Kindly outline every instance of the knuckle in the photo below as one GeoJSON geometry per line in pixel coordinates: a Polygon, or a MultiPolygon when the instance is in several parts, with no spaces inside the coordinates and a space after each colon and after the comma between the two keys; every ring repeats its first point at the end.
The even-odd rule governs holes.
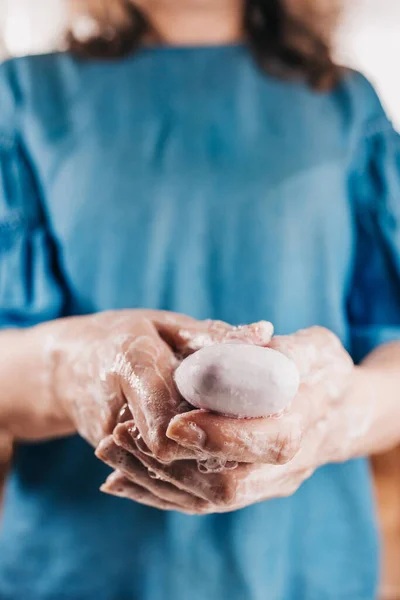
{"type": "Polygon", "coordinates": [[[343,348],[342,359],[342,363],[344,372],[349,372],[353,369],[354,365],[354,362],[352,358],[348,352],[344,349],[343,348]]]}
{"type": "Polygon", "coordinates": [[[319,326],[314,326],[311,330],[315,332],[315,334],[319,336],[324,342],[329,344],[333,347],[338,347],[336,348],[342,347],[341,341],[337,335],[329,329],[325,327],[319,326]]]}
{"type": "Polygon", "coordinates": [[[196,514],[203,515],[207,515],[212,514],[216,512],[216,508],[215,504],[209,502],[207,503],[206,503],[202,506],[197,507],[196,512],[196,514]]]}
{"type": "Polygon", "coordinates": [[[216,510],[215,506],[211,505],[210,506],[210,507],[206,509],[207,508],[199,510],[195,513],[195,514],[199,516],[205,516],[213,514],[217,511],[216,510]]]}
{"type": "Polygon", "coordinates": [[[333,337],[337,337],[332,333],[333,332],[326,327],[318,325],[317,325],[310,327],[310,331],[314,333],[315,334],[323,336],[329,335],[333,337]]]}
{"type": "Polygon", "coordinates": [[[310,331],[315,333],[316,334],[324,335],[327,334],[331,333],[329,329],[323,326],[317,325],[315,325],[310,328],[310,331]]]}
{"type": "Polygon", "coordinates": [[[282,435],[277,438],[273,452],[273,462],[278,465],[283,465],[287,463],[294,458],[294,457],[298,452],[300,448],[301,440],[301,433],[292,433],[294,434],[282,435]]]}

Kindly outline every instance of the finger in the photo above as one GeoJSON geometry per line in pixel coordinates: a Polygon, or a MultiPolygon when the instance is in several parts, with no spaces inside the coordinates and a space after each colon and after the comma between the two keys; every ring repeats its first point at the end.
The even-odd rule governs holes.
{"type": "Polygon", "coordinates": [[[197,461],[192,460],[176,461],[169,464],[161,464],[151,457],[132,446],[132,439],[127,436],[125,423],[115,428],[114,437],[117,444],[133,454],[147,467],[159,475],[164,481],[168,481],[177,487],[199,497],[216,506],[224,505],[236,497],[236,481],[241,478],[246,477],[252,469],[252,465],[232,463],[210,459],[204,456],[197,461]]]}
{"type": "Polygon", "coordinates": [[[217,343],[244,343],[265,346],[271,341],[273,333],[273,326],[270,322],[264,321],[248,325],[238,326],[233,326],[222,321],[210,320],[199,321],[188,317],[171,313],[157,313],[154,317],[154,323],[160,335],[177,354],[185,356],[204,347],[217,343]]]}
{"type": "Polygon", "coordinates": [[[100,490],[104,493],[115,496],[128,499],[144,505],[163,510],[176,511],[183,512],[182,508],[157,497],[150,492],[139,485],[130,481],[119,472],[115,472],[109,476],[105,483],[101,486],[100,490]]]}
{"type": "Polygon", "coordinates": [[[169,422],[175,415],[188,410],[188,405],[181,397],[176,387],[173,376],[177,363],[177,359],[167,344],[159,338],[157,332],[141,337],[131,341],[124,349],[124,354],[120,361],[119,368],[122,391],[133,417],[138,431],[134,435],[140,434],[157,459],[164,462],[193,457],[193,453],[179,446],[165,435],[169,422]]]}
{"type": "MultiPolygon", "coordinates": [[[[161,340],[153,324],[149,321],[142,326],[143,334],[134,340],[130,340],[125,347],[123,355],[118,364],[118,369],[122,383],[122,390],[134,418],[136,425],[146,444],[158,460],[162,462],[170,462],[174,460],[194,458],[194,454],[189,449],[179,445],[166,437],[166,430],[172,418],[178,414],[188,411],[190,407],[181,397],[172,378],[178,362],[169,345],[161,340]]],[[[234,328],[218,322],[209,322],[202,325],[204,338],[204,331],[215,333],[215,339],[225,340],[248,336],[248,328],[234,328]]],[[[171,322],[177,324],[169,314],[164,321],[171,326],[171,322]]],[[[266,332],[264,327],[250,326],[250,330],[254,329],[266,332]]],[[[265,337],[265,341],[270,340],[270,332],[265,337]]],[[[260,341],[263,335],[258,334],[260,341]]]]}
{"type": "MultiPolygon", "coordinates": [[[[206,472],[207,463],[212,468],[212,460],[199,461],[198,465],[193,461],[181,461],[167,465],[161,465],[149,457],[133,449],[139,460],[149,468],[159,473],[163,479],[171,481],[183,488],[201,496],[208,501],[208,508],[204,509],[204,514],[208,513],[229,512],[267,499],[291,495],[299,486],[299,482],[310,476],[314,469],[311,462],[311,457],[315,455],[315,440],[311,440],[309,436],[306,444],[291,461],[283,465],[257,464],[239,464],[236,469],[227,472],[222,468],[220,473],[214,472],[206,472]],[[310,441],[313,445],[310,452],[310,441]],[[200,473],[199,467],[203,467],[200,473]]],[[[123,427],[119,427],[117,438],[119,443],[124,444],[123,427]]]]}
{"type": "Polygon", "coordinates": [[[303,430],[302,413],[296,409],[278,418],[240,419],[235,419],[200,410],[176,416],[171,422],[167,430],[167,436],[181,445],[225,460],[252,463],[285,464],[295,456],[300,448],[303,430]]]}
{"type": "Polygon", "coordinates": [[[183,509],[197,512],[206,508],[205,502],[199,498],[177,488],[170,483],[162,480],[159,474],[145,467],[135,456],[116,444],[111,435],[101,442],[96,451],[96,456],[104,462],[121,473],[128,479],[134,483],[147,490],[162,500],[179,506],[183,509]]]}
{"type": "Polygon", "coordinates": [[[262,463],[277,465],[291,464],[303,448],[303,440],[308,431],[316,426],[322,426],[331,412],[325,400],[325,383],[320,383],[312,386],[302,383],[289,409],[276,417],[253,419],[235,419],[201,410],[195,410],[183,415],[176,416],[171,422],[167,431],[167,436],[171,436],[178,443],[203,452],[204,454],[245,463],[262,463]]]}

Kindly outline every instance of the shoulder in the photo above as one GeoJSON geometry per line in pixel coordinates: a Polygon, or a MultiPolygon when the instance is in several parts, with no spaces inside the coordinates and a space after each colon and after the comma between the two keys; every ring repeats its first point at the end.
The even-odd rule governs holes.
{"type": "Polygon", "coordinates": [[[34,56],[11,59],[0,64],[0,129],[4,134],[19,127],[22,118],[27,112],[31,112],[36,107],[40,109],[41,105],[45,109],[55,91],[60,89],[62,80],[68,80],[68,60],[66,56],[59,54],[34,56]]]}
{"type": "Polygon", "coordinates": [[[340,104],[342,113],[349,126],[349,129],[353,136],[355,142],[360,139],[367,138],[387,129],[392,127],[391,123],[386,113],[379,96],[373,84],[366,76],[359,72],[351,69],[346,69],[341,80],[333,94],[340,104]]]}
{"type": "Polygon", "coordinates": [[[101,87],[108,84],[106,74],[111,68],[105,63],[79,60],[67,53],[55,53],[46,55],[30,56],[8,60],[0,64],[0,132],[16,126],[27,118],[39,121],[49,126],[61,119],[72,110],[76,104],[80,104],[87,95],[89,89],[91,94],[101,91],[101,87]]]}
{"type": "Polygon", "coordinates": [[[400,219],[399,207],[400,193],[400,136],[387,114],[376,90],[368,79],[359,73],[351,72],[342,85],[342,92],[348,98],[348,108],[352,121],[352,137],[349,144],[350,156],[350,177],[352,197],[355,201],[357,206],[364,211],[368,206],[386,222],[385,228],[389,220],[398,223],[400,219]]]}

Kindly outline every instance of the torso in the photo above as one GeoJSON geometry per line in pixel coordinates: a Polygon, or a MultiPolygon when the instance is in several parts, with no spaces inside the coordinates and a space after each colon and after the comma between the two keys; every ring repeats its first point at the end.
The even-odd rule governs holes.
{"type": "MultiPolygon", "coordinates": [[[[49,226],[58,248],[59,267],[68,292],[70,313],[87,313],[113,308],[153,307],[187,313],[199,318],[218,318],[235,324],[270,319],[280,334],[317,324],[329,327],[347,344],[346,296],[353,265],[354,230],[347,182],[352,142],[348,125],[353,83],[329,95],[317,95],[298,84],[282,83],[258,72],[244,48],[149,51],[115,65],[77,62],[68,57],[45,57],[22,65],[27,106],[21,127],[39,179],[49,226]]],[[[291,498],[259,504],[233,514],[195,518],[160,512],[99,494],[97,490],[108,472],[82,440],[75,439],[19,450],[8,494],[3,541],[9,549],[0,560],[0,589],[23,591],[29,588],[32,600],[61,598],[53,590],[64,590],[68,599],[213,600],[283,600],[345,598],[370,600],[375,581],[376,543],[371,518],[368,471],[363,461],[322,468],[291,498]],[[46,565],[51,575],[38,577],[40,565],[46,565]],[[28,573],[21,564],[21,556],[30,557],[28,573]],[[23,571],[21,584],[11,583],[23,571]]]]}

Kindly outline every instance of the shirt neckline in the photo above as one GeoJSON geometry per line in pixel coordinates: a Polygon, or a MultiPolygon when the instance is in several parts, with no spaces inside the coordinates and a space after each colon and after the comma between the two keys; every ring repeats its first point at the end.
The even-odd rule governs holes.
{"type": "Polygon", "coordinates": [[[142,53],[153,54],[167,54],[178,53],[182,54],[203,53],[234,52],[241,51],[247,48],[246,44],[243,42],[235,42],[237,43],[217,44],[191,45],[186,44],[178,45],[156,45],[142,46],[138,51],[142,53]]]}

